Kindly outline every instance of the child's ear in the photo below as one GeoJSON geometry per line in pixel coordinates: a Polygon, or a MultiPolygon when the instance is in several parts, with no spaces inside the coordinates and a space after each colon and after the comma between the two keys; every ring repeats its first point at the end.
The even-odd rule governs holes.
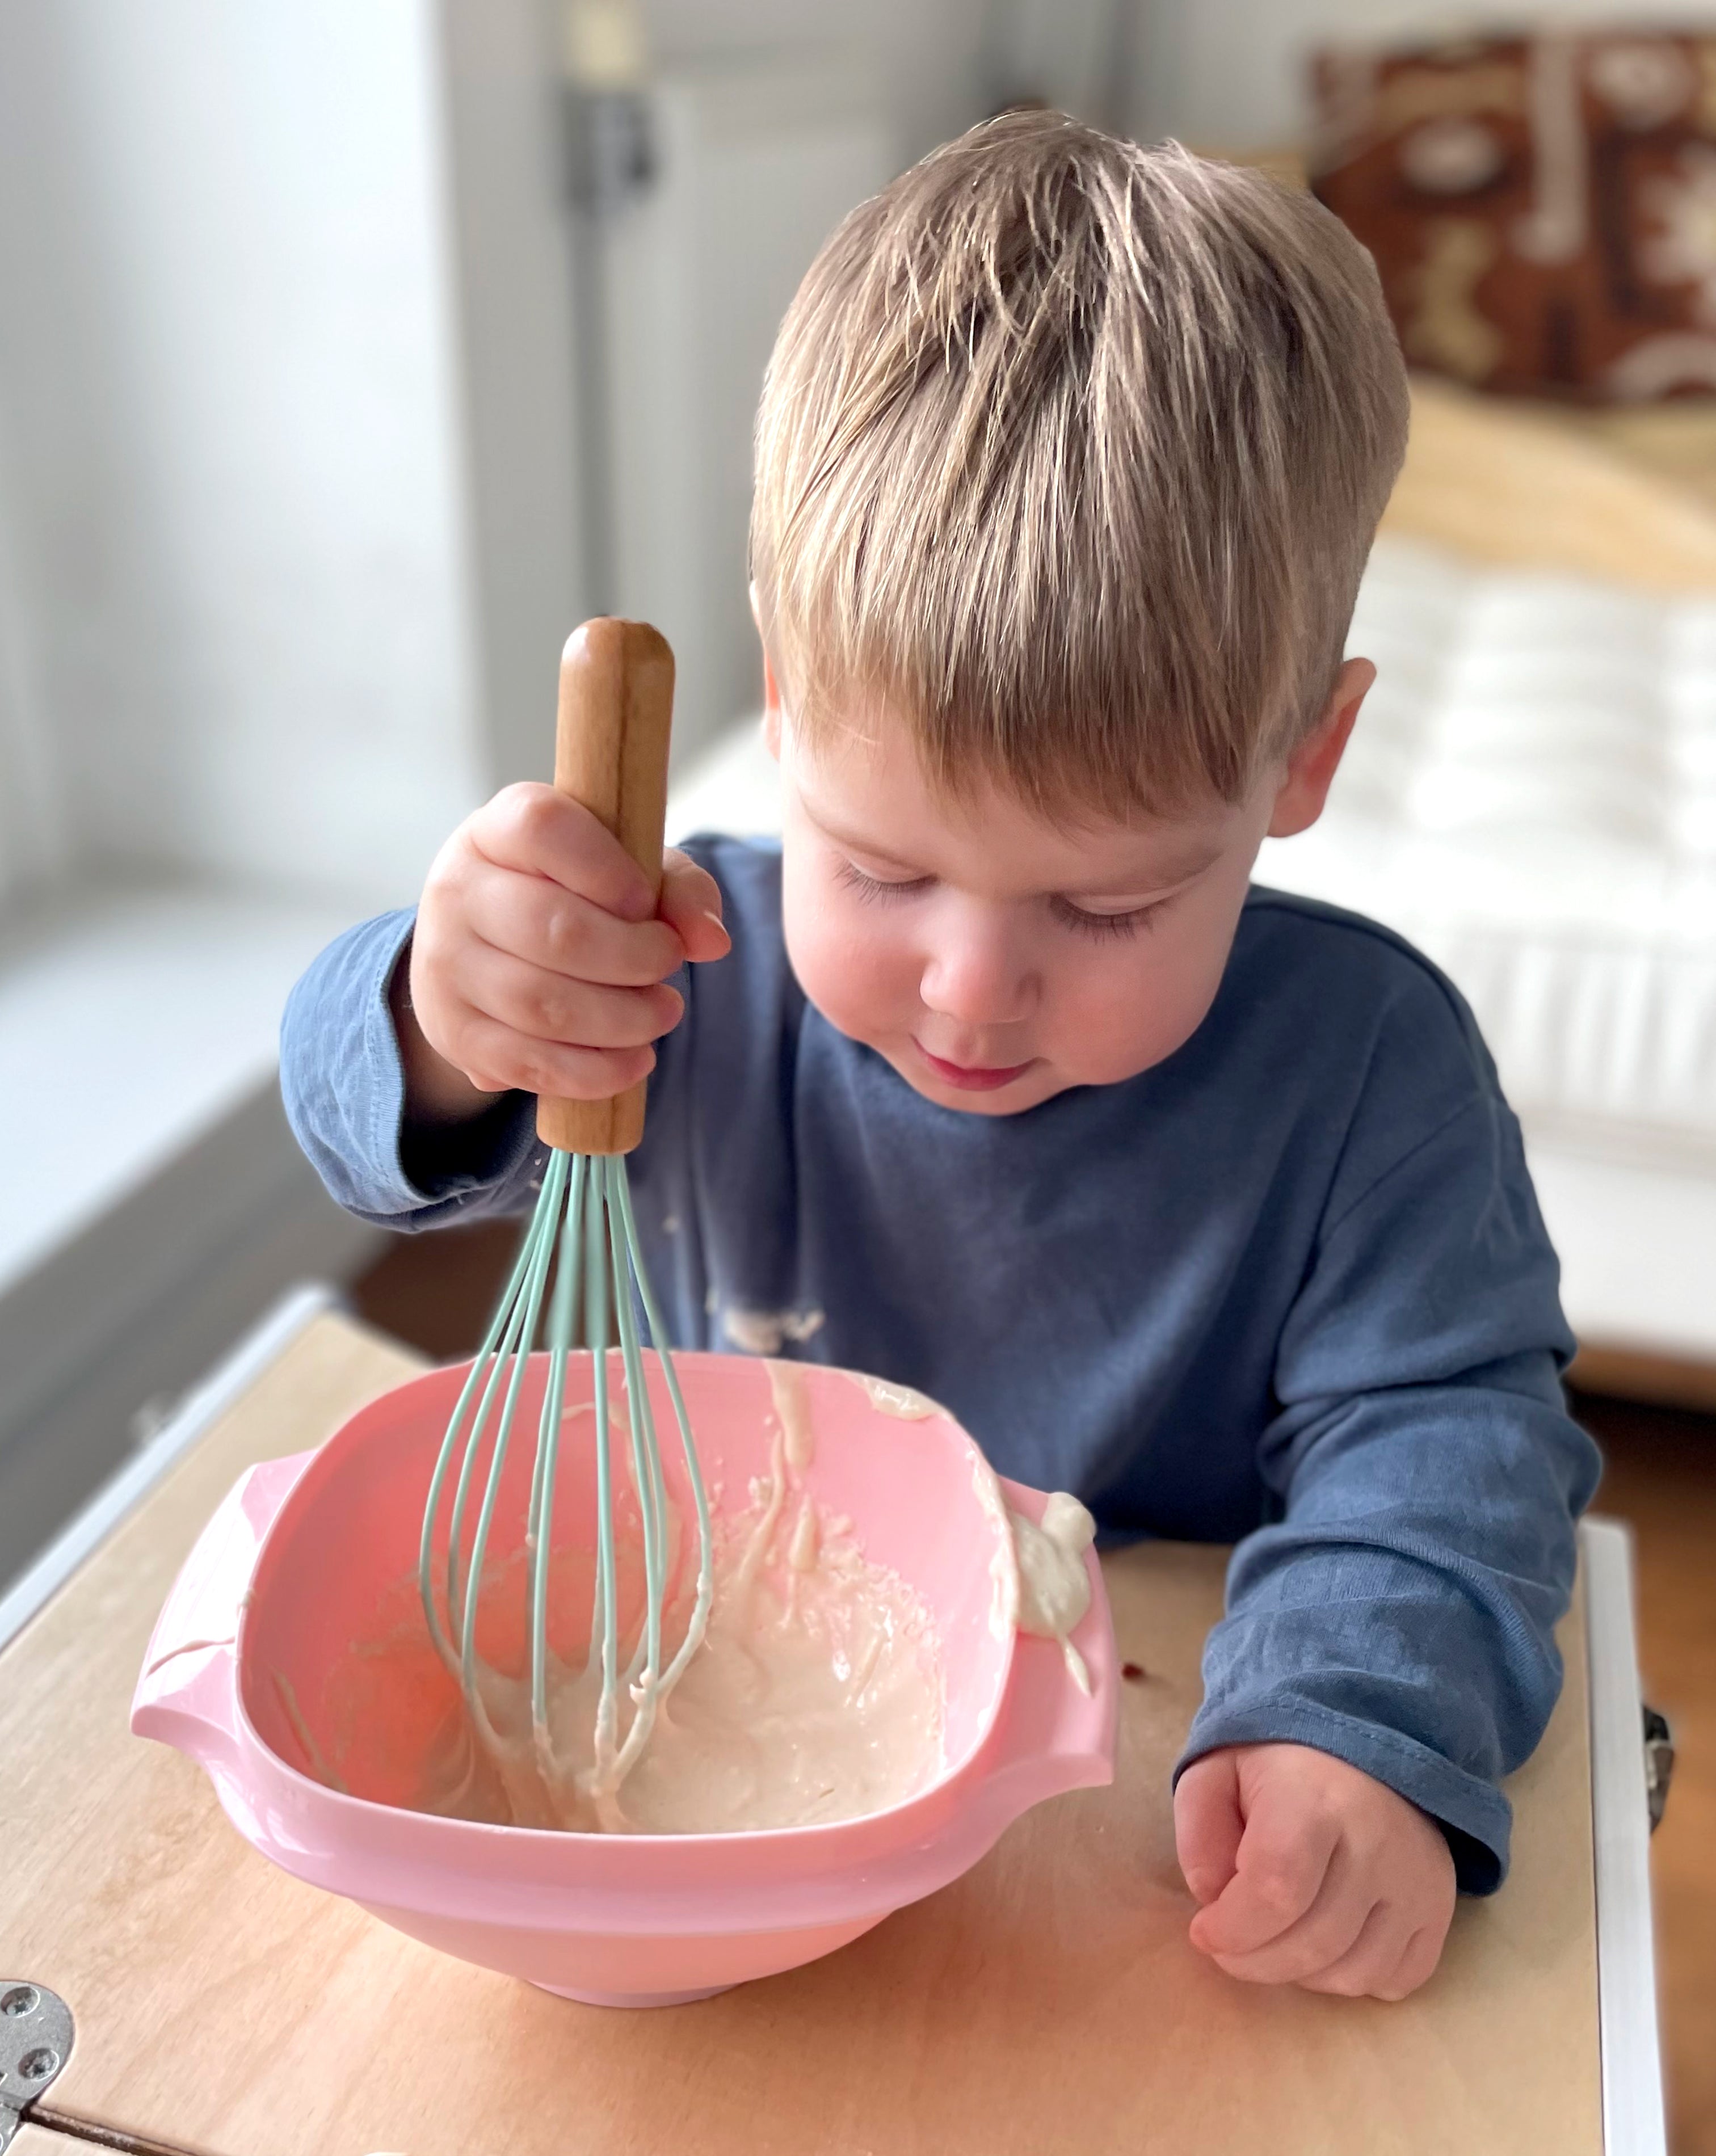
{"type": "Polygon", "coordinates": [[[1266,831],[1270,837],[1289,837],[1307,829],[1318,819],[1363,701],[1377,675],[1374,663],[1361,658],[1344,662],[1323,715],[1315,728],[1290,752],[1266,831]]]}
{"type": "Polygon", "coordinates": [[[763,655],[764,699],[763,719],[763,732],[765,742],[771,755],[778,762],[781,752],[782,711],[781,700],[770,657],[765,646],[763,655]]]}

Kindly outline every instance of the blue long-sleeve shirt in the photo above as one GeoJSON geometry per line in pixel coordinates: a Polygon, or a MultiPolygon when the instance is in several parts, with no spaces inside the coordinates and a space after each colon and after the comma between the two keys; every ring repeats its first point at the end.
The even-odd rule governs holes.
{"type": "MultiPolygon", "coordinates": [[[[1234,1542],[1225,1611],[1205,1650],[1205,1692],[1181,1763],[1225,1743],[1286,1739],[1323,1748],[1390,1785],[1444,1825],[1463,1887],[1487,1892],[1505,1874],[1511,1813],[1496,1784],[1536,1746],[1561,1683],[1554,1630],[1573,1584],[1575,1524],[1599,1473],[1595,1448],[1565,1414],[1558,1373],[1573,1349],[1517,1128],[1470,1013],[1446,978],[1395,935],[1352,914],[1259,889],[1249,895],[1215,1004],[1193,1037],[1168,1060],[1121,1084],[1070,1091],[1015,1116],[992,1119],[935,1106],[806,1004],[782,942],[778,850],[712,839],[688,849],[721,882],[733,951],[676,978],[686,1012],[660,1045],[631,1183],[648,1265],[678,1345],[760,1349],[871,1371],[916,1387],[948,1406],[1006,1475],[1082,1496],[1110,1538],[1147,1535],[1234,1542]]],[[[283,1029],[283,1085],[292,1126],[336,1198],[367,1219],[403,1229],[528,1209],[544,1160],[523,1096],[457,1136],[423,1188],[402,1163],[403,1075],[386,991],[413,920],[403,911],[356,927],[322,953],[292,994],[283,1029]]]]}

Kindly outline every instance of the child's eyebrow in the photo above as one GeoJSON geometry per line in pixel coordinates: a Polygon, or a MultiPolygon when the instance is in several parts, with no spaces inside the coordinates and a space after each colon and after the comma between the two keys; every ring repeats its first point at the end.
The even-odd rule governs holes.
{"type": "Polygon", "coordinates": [[[1112,897],[1130,896],[1146,891],[1165,891],[1189,881],[1205,872],[1220,859],[1224,850],[1219,843],[1192,844],[1167,855],[1159,862],[1152,862],[1148,874],[1093,884],[1081,884],[1064,895],[1081,897],[1112,897]]]}
{"type": "Polygon", "coordinates": [[[861,853],[879,862],[920,875],[927,872],[875,841],[866,834],[848,829],[810,808],[807,802],[803,806],[808,820],[825,836],[851,851],[861,853]]]}
{"type": "MultiPolygon", "coordinates": [[[[1107,898],[1138,896],[1170,890],[1203,874],[1221,856],[1224,848],[1219,841],[1197,840],[1166,851],[1160,860],[1151,864],[1148,874],[1064,886],[1056,895],[1074,898],[1107,898]]],[[[804,804],[806,817],[825,836],[854,852],[916,877],[927,873],[918,864],[912,862],[863,834],[848,828],[804,804]]]]}

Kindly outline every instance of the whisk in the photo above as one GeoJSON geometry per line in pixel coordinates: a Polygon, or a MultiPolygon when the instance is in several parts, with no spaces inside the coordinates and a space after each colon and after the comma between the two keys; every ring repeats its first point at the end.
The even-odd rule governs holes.
{"type": "MultiPolygon", "coordinates": [[[[568,1358],[581,1298],[583,1337],[592,1353],[596,1491],[595,1589],[587,1675],[600,1674],[591,1764],[582,1786],[599,1804],[614,1794],[647,1743],[657,1709],[703,1640],[714,1588],[710,1508],[664,1322],[640,1246],[624,1162],[643,1136],[646,1088],[643,1081],[608,1101],[538,1100],[537,1132],[551,1148],[537,1204],[491,1327],[456,1402],[432,1476],[420,1540],[419,1589],[431,1638],[460,1686],[473,1727],[496,1749],[479,1683],[476,1619],[490,1535],[521,1387],[546,1303],[548,1363],[526,1522],[531,1732],[537,1768],[552,1789],[561,1776],[550,1733],[547,1625],[552,1533],[568,1358]],[[670,1571],[670,1522],[661,1454],[645,1378],[640,1306],[671,1405],[697,1519],[698,1565],[694,1604],[684,1637],[664,1668],[664,1626],[670,1571]],[[624,1375],[630,1478],[640,1521],[645,1597],[640,1633],[622,1673],[608,1346],[617,1331],[624,1375]],[[436,1581],[435,1526],[450,1479],[453,1486],[443,1577],[436,1581]],[[622,1676],[634,1712],[623,1738],[619,1727],[622,1676]],[[467,1549],[465,1527],[478,1481],[483,1485],[467,1549]],[[493,1432],[486,1478],[478,1476],[480,1454],[493,1432]]],[[[659,887],[675,665],[666,641],[646,624],[601,619],[584,624],[567,643],[560,670],[555,787],[598,815],[659,887]]]]}

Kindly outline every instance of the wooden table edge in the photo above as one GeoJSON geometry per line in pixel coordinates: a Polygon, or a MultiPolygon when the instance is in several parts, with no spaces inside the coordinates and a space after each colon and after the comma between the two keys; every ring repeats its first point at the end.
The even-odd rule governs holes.
{"type": "Polygon", "coordinates": [[[1634,1613],[1634,1573],[1631,1532],[1618,1521],[1589,1517],[1580,1525],[1585,1600],[1597,1948],[1598,2010],[1605,2156],[1667,2156],[1655,1968],[1649,1861],[1650,1828],[1634,1613]]]}

